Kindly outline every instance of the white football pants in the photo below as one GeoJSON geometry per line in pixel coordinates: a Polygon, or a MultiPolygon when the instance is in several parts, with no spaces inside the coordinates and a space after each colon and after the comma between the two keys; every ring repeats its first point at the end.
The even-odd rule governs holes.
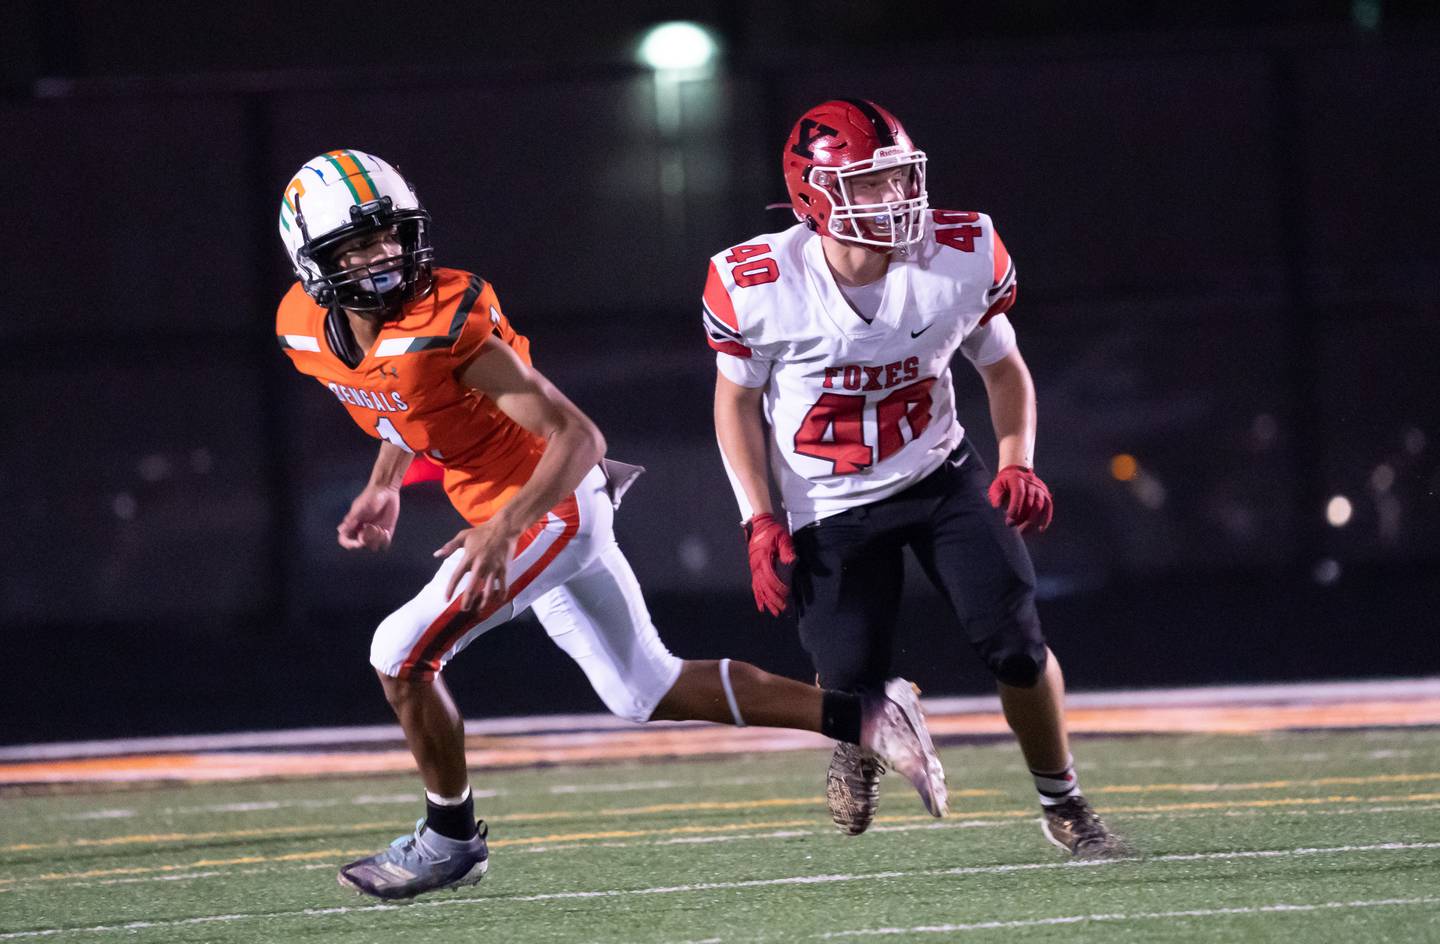
{"type": "Polygon", "coordinates": [[[419,593],[379,624],[372,641],[370,663],[387,676],[426,680],[434,677],[453,657],[484,633],[531,607],[551,639],[579,665],[604,703],[616,716],[645,722],[678,678],[683,663],[666,649],[651,621],[642,592],[612,533],[614,509],[603,471],[597,465],[575,491],[523,534],[507,572],[507,596],[480,609],[463,611],[458,604],[471,578],[463,578],[453,598],[445,598],[445,589],[464,552],[456,549],[419,593]]]}

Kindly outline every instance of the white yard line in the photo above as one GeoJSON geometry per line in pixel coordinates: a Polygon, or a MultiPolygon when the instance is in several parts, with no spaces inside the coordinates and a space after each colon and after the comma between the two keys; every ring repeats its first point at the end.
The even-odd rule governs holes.
{"type": "MultiPolygon", "coordinates": [[[[136,818],[142,816],[165,816],[258,813],[297,809],[319,809],[346,806],[374,806],[420,804],[421,790],[417,784],[415,792],[385,795],[364,794],[348,798],[263,801],[161,808],[143,811],[131,808],[105,808],[50,816],[51,821],[80,821],[136,818]]],[[[623,782],[588,784],[561,784],[545,787],[544,792],[554,795],[579,795],[636,792],[647,790],[696,790],[719,786],[748,786],[811,782],[815,777],[738,777],[699,781],[657,780],[646,782],[623,782]]],[[[489,799],[512,795],[512,791],[472,789],[475,799],[489,799]]]]}
{"type": "MultiPolygon", "coordinates": [[[[418,787],[416,792],[384,795],[364,794],[348,798],[267,801],[160,808],[143,812],[130,808],[104,808],[50,816],[51,821],[80,821],[134,818],[144,815],[167,816],[225,814],[278,811],[292,809],[321,809],[347,805],[356,806],[404,805],[418,803],[418,787]]],[[[1162,760],[1129,760],[1110,763],[1078,762],[1077,769],[1085,775],[1113,769],[1205,769],[1261,763],[1273,764],[1286,762],[1307,763],[1408,758],[1418,752],[1406,749],[1347,752],[1315,752],[1292,756],[1278,755],[1240,754],[1188,759],[1179,762],[1162,760]]],[[[558,784],[544,788],[544,792],[553,795],[583,795],[647,791],[697,790],[719,786],[750,786],[810,782],[814,777],[776,776],[691,780],[659,779],[650,781],[558,784]]],[[[475,789],[472,794],[480,800],[513,795],[512,791],[475,789]]],[[[1015,772],[1025,772],[1023,765],[1010,765],[1015,772]]]]}
{"type": "MultiPolygon", "coordinates": [[[[658,840],[561,842],[543,845],[523,846],[505,850],[505,854],[545,854],[589,848],[622,849],[658,847],[677,845],[702,845],[812,837],[830,835],[832,827],[790,828],[750,833],[679,837],[658,840]]],[[[1168,820],[1216,817],[1337,816],[1410,812],[1431,812],[1440,810],[1440,803],[1413,805],[1395,805],[1323,809],[1284,809],[1135,813],[1123,814],[1123,821],[1160,819],[1168,820]]],[[[871,826],[870,832],[878,833],[1014,827],[1035,828],[1038,817],[1018,817],[1002,819],[968,819],[871,826]]],[[[94,887],[112,884],[174,881],[178,876],[166,874],[122,879],[29,882],[21,878],[16,884],[0,887],[0,895],[21,892],[43,885],[45,889],[94,887]]],[[[181,878],[229,877],[234,875],[337,868],[339,863],[321,862],[240,870],[184,873],[181,878]]]]}
{"type": "MultiPolygon", "coordinates": [[[[416,792],[391,795],[361,795],[350,798],[242,802],[181,807],[167,807],[144,811],[144,816],[159,816],[203,815],[266,812],[296,809],[323,809],[346,805],[359,806],[418,804],[421,793],[417,786],[416,792]]],[[[137,809],[113,808],[58,815],[50,818],[55,821],[94,820],[134,818],[143,814],[137,809]]],[[[482,799],[502,796],[502,791],[490,790],[473,790],[474,797],[482,799]]]]}
{"type": "MultiPolygon", "coordinates": [[[[129,934],[144,930],[262,920],[320,918],[341,915],[377,913],[412,908],[492,907],[497,901],[532,902],[631,898],[637,896],[686,894],[776,887],[835,884],[882,879],[937,878],[1082,868],[1111,867],[1126,864],[1273,859],[1330,855],[1431,850],[1440,849],[1440,842],[1388,843],[1290,849],[1165,855],[1134,859],[1071,861],[862,873],[805,875],[771,879],[540,894],[423,899],[404,905],[377,904],[277,912],[237,913],[67,928],[46,928],[0,933],[0,941],[37,939],[70,934],[129,934]]],[[[1394,903],[1424,903],[1440,899],[1393,899],[1394,903]]],[[[1092,916],[1075,916],[1073,922],[1087,920],[1092,916]]],[[[1300,910],[1321,906],[1293,906],[1300,910]]],[[[1268,906],[1279,910],[1292,906],[1268,906]]],[[[1337,908],[1348,903],[1333,903],[1337,908]]],[[[1198,912],[1176,912],[1180,915],[1198,912]]]]}
{"type": "Polygon", "coordinates": [[[1348,901],[1331,901],[1305,904],[1281,903],[1260,906],[1181,910],[1161,912],[1105,913],[1063,916],[1035,919],[1003,920],[958,924],[920,925],[904,928],[889,927],[827,932],[818,935],[822,940],[862,936],[911,935],[933,933],[951,934],[971,931],[1004,930],[1091,923],[1143,921],[1182,918],[1196,918],[1285,913],[1302,913],[1322,911],[1439,904],[1440,897],[1423,897],[1348,901]]]}

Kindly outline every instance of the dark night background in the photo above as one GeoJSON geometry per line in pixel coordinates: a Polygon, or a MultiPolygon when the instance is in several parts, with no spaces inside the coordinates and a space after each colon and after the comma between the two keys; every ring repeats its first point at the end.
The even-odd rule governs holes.
{"type": "MultiPolygon", "coordinates": [[[[0,39],[0,126],[8,216],[0,342],[7,386],[2,460],[9,544],[0,561],[0,631],[11,681],[0,689],[0,743],[390,721],[366,658],[371,628],[431,575],[430,551],[461,525],[438,490],[408,492],[394,551],[378,558],[346,554],[332,529],[367,474],[375,449],[320,387],[295,375],[273,340],[273,311],[290,278],[274,225],[281,188],[305,159],[336,146],[368,150],[402,166],[433,214],[439,260],[489,278],[540,367],[601,424],[615,457],[649,466],[616,523],[664,637],[684,657],[731,655],[805,677],[793,623],[758,617],[751,606],[735,506],[717,455],[709,415],[713,368],[697,305],[709,254],[788,224],[778,158],[784,134],[802,110],[828,97],[867,96],[894,110],[929,157],[931,205],[992,213],[1018,265],[1022,290],[1013,318],[1040,394],[1039,470],[1057,495],[1056,527],[1031,544],[1042,578],[1042,616],[1074,689],[1440,673],[1440,368],[1440,12],[1423,2],[1142,3],[952,3],[933,7],[827,0],[551,5],[349,3],[204,5],[29,0],[11,5],[0,39]],[[726,48],[713,76],[666,84],[632,57],[645,27],[679,17],[708,24],[726,48]],[[1343,528],[1326,521],[1335,495],[1353,510],[1343,528]],[[1138,463],[1129,482],[1111,473],[1119,454],[1138,463]]],[[[477,641],[449,672],[469,717],[602,709],[581,675],[527,618],[477,641]]],[[[990,683],[928,588],[912,579],[899,668],[934,694],[984,692],[990,683]]],[[[957,370],[962,418],[992,462],[993,438],[978,377],[957,370]]]]}

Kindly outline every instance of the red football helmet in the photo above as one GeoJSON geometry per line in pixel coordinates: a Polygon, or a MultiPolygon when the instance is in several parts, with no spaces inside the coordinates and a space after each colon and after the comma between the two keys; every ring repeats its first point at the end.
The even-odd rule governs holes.
{"type": "Polygon", "coordinates": [[[782,158],[784,175],[795,215],[813,229],[840,240],[887,248],[906,247],[922,240],[928,201],[925,185],[926,154],[916,149],[900,122],[886,110],[864,99],[829,100],[805,112],[789,135],[782,158]],[[856,176],[887,171],[898,167],[909,168],[901,182],[901,198],[875,202],[858,202],[853,191],[856,176]]]}

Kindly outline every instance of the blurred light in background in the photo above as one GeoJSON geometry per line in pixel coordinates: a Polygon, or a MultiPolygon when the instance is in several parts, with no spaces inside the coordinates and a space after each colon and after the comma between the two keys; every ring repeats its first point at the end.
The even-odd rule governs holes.
{"type": "Polygon", "coordinates": [[[1138,461],[1132,454],[1122,453],[1112,457],[1109,464],[1110,473],[1115,480],[1123,482],[1129,482],[1135,479],[1139,471],[1138,461]]]}
{"type": "Polygon", "coordinates": [[[1375,467],[1370,477],[1370,485],[1373,491],[1380,493],[1388,492],[1393,487],[1396,475],[1394,467],[1387,463],[1383,463],[1375,467]]]}
{"type": "Polygon", "coordinates": [[[1167,491],[1158,479],[1150,475],[1139,475],[1132,484],[1136,498],[1143,506],[1153,511],[1163,507],[1167,499],[1167,491]]]}
{"type": "Polygon", "coordinates": [[[704,541],[699,536],[691,534],[681,539],[676,548],[679,561],[686,571],[692,574],[699,574],[707,568],[710,562],[710,556],[708,548],[704,541]]]}
{"type": "Polygon", "coordinates": [[[1342,568],[1335,559],[1328,558],[1318,561],[1311,574],[1316,583],[1327,586],[1336,583],[1341,576],[1342,568]]]}
{"type": "Polygon", "coordinates": [[[126,491],[115,496],[112,505],[112,509],[117,518],[126,521],[134,520],[138,512],[138,503],[135,497],[126,491]]]}
{"type": "Polygon", "coordinates": [[[1351,520],[1353,513],[1353,506],[1350,500],[1344,495],[1336,495],[1327,503],[1326,512],[1326,518],[1329,524],[1337,528],[1345,527],[1351,520]]]}
{"type": "Polygon", "coordinates": [[[707,125],[715,118],[716,100],[713,91],[707,92],[704,87],[714,76],[720,45],[715,33],[696,23],[685,21],[669,21],[652,26],[643,34],[636,49],[636,59],[653,72],[656,129],[659,133],[658,182],[661,198],[662,227],[669,245],[679,247],[685,238],[685,197],[691,186],[686,167],[687,148],[693,148],[694,118],[707,125]],[[685,113],[687,101],[693,114],[688,127],[685,113]]]}
{"type": "Polygon", "coordinates": [[[1355,25],[1360,29],[1371,32],[1378,30],[1383,18],[1383,12],[1381,0],[1354,0],[1351,4],[1351,18],[1355,25]]]}
{"type": "Polygon", "coordinates": [[[694,22],[673,21],[656,25],[645,32],[638,49],[638,57],[641,63],[657,71],[686,72],[705,72],[713,63],[720,47],[712,33],[694,22]]]}

